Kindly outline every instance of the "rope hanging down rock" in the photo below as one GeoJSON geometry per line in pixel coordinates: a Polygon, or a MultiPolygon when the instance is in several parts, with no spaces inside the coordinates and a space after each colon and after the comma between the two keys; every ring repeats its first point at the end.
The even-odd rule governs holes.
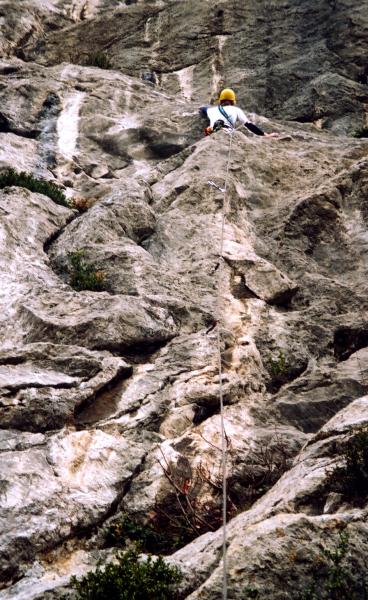
{"type": "Polygon", "coordinates": [[[222,519],[223,541],[222,547],[223,569],[223,600],[227,600],[227,513],[227,441],[225,429],[224,418],[223,390],[222,373],[221,344],[223,313],[223,289],[222,291],[224,261],[223,254],[225,227],[226,216],[228,212],[227,187],[231,156],[233,136],[235,132],[235,128],[227,132],[229,136],[229,145],[224,186],[222,189],[212,181],[208,181],[208,184],[216,188],[223,193],[223,199],[221,215],[221,231],[220,236],[219,259],[216,312],[217,332],[217,348],[218,362],[219,384],[220,417],[221,433],[222,473],[222,519]]]}

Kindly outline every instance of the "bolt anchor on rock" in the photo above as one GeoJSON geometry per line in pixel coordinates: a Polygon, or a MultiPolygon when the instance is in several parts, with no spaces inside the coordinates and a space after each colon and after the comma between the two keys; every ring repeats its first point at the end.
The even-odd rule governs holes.
{"type": "Polygon", "coordinates": [[[214,187],[220,191],[220,192],[225,193],[225,188],[222,188],[217,185],[214,181],[209,180],[207,184],[213,187],[214,187]]]}

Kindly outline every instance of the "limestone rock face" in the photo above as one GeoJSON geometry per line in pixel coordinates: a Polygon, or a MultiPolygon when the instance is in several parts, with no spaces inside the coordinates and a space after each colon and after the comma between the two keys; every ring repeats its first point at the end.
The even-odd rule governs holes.
{"type": "Polygon", "coordinates": [[[214,98],[222,82],[236,86],[246,107],[252,112],[267,112],[275,117],[306,121],[320,121],[326,126],[345,131],[364,122],[364,105],[367,101],[367,69],[364,56],[368,35],[365,4],[350,0],[338,2],[333,0],[287,1],[280,6],[278,2],[262,0],[245,4],[236,1],[198,4],[195,0],[180,2],[171,0],[127,2],[104,0],[98,3],[89,0],[78,4],[84,7],[84,19],[75,19],[66,27],[51,28],[44,25],[38,36],[32,35],[18,43],[17,56],[50,64],[78,60],[85,64],[96,49],[107,53],[113,67],[133,76],[145,79],[187,99],[207,101],[214,98]],[[88,11],[94,18],[87,18],[88,11]]]}
{"type": "MultiPolygon", "coordinates": [[[[348,531],[354,552],[351,560],[359,562],[359,572],[365,573],[367,566],[367,558],[363,549],[367,545],[366,507],[358,510],[337,501],[333,510],[329,510],[328,476],[335,459],[344,434],[357,424],[367,423],[367,397],[364,396],[334,417],[323,428],[323,441],[313,438],[294,461],[294,465],[254,507],[233,519],[229,525],[228,571],[229,575],[229,594],[239,598],[247,587],[257,590],[261,597],[268,594],[273,598],[293,598],[297,593],[301,594],[312,581],[313,565],[320,548],[332,543],[338,545],[339,533],[344,527],[348,531]],[[296,580],[295,571],[299,574],[296,580]]],[[[222,598],[221,531],[199,538],[172,556],[170,560],[181,567],[186,573],[185,589],[198,588],[187,598],[222,598]],[[201,558],[194,571],[187,567],[192,564],[189,557],[195,555],[201,558]]]]}
{"type": "Polygon", "coordinates": [[[41,434],[20,434],[16,432],[2,431],[2,501],[1,506],[2,534],[0,564],[2,579],[22,575],[26,564],[33,560],[35,551],[44,551],[79,530],[90,526],[107,514],[138,466],[143,455],[141,447],[99,431],[70,432],[66,430],[46,437],[41,434]],[[110,465],[108,471],[103,470],[106,462],[110,465]],[[13,520],[8,519],[10,513],[13,520]]]}
{"type": "Polygon", "coordinates": [[[349,501],[331,484],[330,471],[341,464],[346,441],[367,427],[368,359],[368,260],[368,141],[351,135],[366,128],[367,72],[363,57],[367,39],[367,10],[358,0],[331,1],[229,2],[85,0],[26,0],[21,8],[0,0],[0,176],[8,167],[54,182],[63,190],[70,206],[56,205],[49,197],[18,186],[0,188],[0,520],[0,600],[58,599],[69,593],[70,575],[81,575],[113,555],[105,531],[126,517],[155,527],[171,543],[169,560],[183,569],[182,598],[222,598],[221,459],[220,394],[223,399],[227,452],[229,597],[243,600],[248,587],[261,598],[292,600],[311,584],[316,557],[337,545],[342,527],[349,535],[348,565],[360,573],[367,571],[367,497],[349,501]],[[204,137],[198,107],[216,97],[223,85],[235,87],[239,104],[266,132],[280,131],[279,139],[256,136],[244,129],[204,137]],[[83,273],[99,274],[103,286],[75,285],[72,256],[81,256],[83,273]],[[183,504],[198,511],[188,530],[181,523],[188,520],[183,504]]]}
{"type": "Polygon", "coordinates": [[[78,346],[41,343],[37,344],[28,344],[19,350],[4,352],[1,357],[0,377],[1,393],[1,420],[4,427],[37,432],[56,429],[73,422],[76,411],[92,401],[112,383],[123,379],[131,373],[131,367],[121,359],[105,353],[92,352],[78,346]]]}

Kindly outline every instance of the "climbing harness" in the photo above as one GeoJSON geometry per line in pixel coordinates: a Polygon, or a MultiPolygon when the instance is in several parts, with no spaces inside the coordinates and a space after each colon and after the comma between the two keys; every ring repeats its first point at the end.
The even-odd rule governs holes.
{"type": "Polygon", "coordinates": [[[234,126],[227,113],[222,105],[219,105],[218,108],[219,111],[223,117],[227,120],[228,124],[227,126],[225,123],[225,126],[229,127],[233,130],[234,126]]]}
{"type": "Polygon", "coordinates": [[[205,130],[205,134],[206,136],[216,132],[224,128],[228,130],[233,130],[234,126],[228,115],[223,107],[223,106],[220,105],[217,107],[221,115],[225,118],[227,122],[226,122],[221,119],[216,120],[213,126],[214,127],[207,127],[205,130]]]}
{"type": "Polygon", "coordinates": [[[226,215],[228,211],[227,186],[230,165],[232,146],[232,141],[235,128],[230,131],[229,145],[224,185],[223,189],[210,179],[207,184],[217,189],[223,194],[223,199],[221,215],[221,226],[219,256],[218,280],[217,289],[216,316],[215,321],[217,324],[217,350],[218,362],[219,384],[220,418],[221,433],[222,475],[222,510],[223,534],[222,543],[223,565],[223,600],[227,600],[227,498],[227,468],[226,464],[227,458],[227,439],[224,421],[223,384],[222,369],[221,346],[221,337],[223,321],[223,301],[222,286],[224,259],[223,256],[225,225],[226,215]]]}
{"type": "Polygon", "coordinates": [[[224,128],[228,129],[228,127],[221,118],[214,123],[213,127],[210,127],[210,126],[205,129],[205,135],[210,135],[219,131],[224,128]]]}

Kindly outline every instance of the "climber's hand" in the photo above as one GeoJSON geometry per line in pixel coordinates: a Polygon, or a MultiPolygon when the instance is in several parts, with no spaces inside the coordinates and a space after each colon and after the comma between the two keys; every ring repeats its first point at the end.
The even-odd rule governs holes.
{"type": "Polygon", "coordinates": [[[271,132],[273,133],[265,133],[264,136],[270,138],[277,138],[281,135],[280,134],[276,132],[271,132]]]}

